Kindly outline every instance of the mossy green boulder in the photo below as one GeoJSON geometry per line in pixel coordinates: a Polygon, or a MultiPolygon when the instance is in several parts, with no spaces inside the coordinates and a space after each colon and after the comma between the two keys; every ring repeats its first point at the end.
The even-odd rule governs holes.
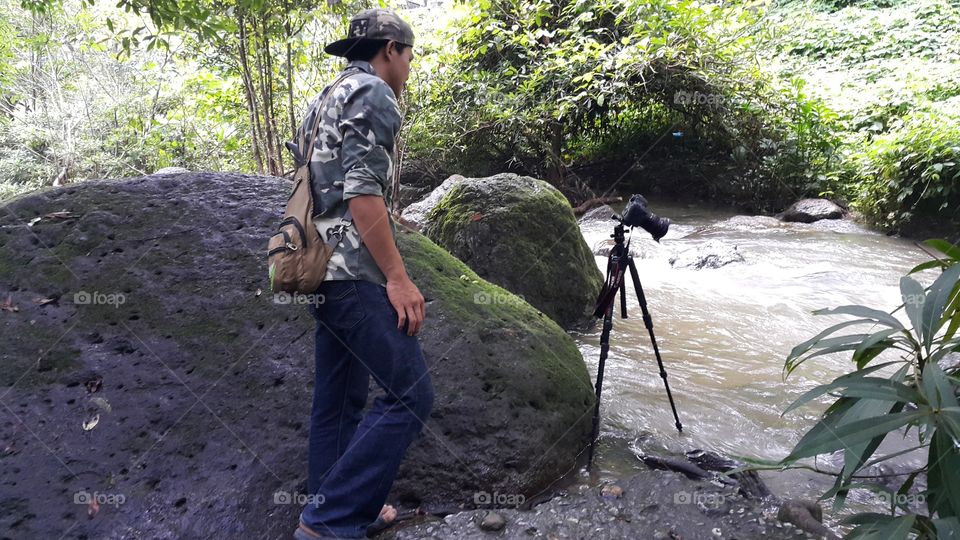
{"type": "Polygon", "coordinates": [[[483,178],[452,177],[440,189],[446,191],[427,212],[422,229],[427,236],[475,270],[480,276],[513,292],[566,328],[582,326],[591,322],[591,313],[603,282],[603,277],[589,248],[583,238],[569,202],[558,190],[545,181],[509,173],[483,178]]]}
{"type": "MultiPolygon", "coordinates": [[[[0,216],[0,328],[0,378],[9,417],[4,435],[4,483],[0,527],[19,538],[59,537],[65,530],[78,537],[287,537],[295,527],[305,492],[308,426],[314,374],[314,323],[305,306],[266,291],[265,244],[279,221],[291,185],[280,178],[231,174],[188,173],[86,183],[26,195],[4,204],[0,216]],[[101,506],[92,520],[84,500],[94,497],[101,506]]],[[[429,509],[476,505],[483,492],[531,496],[572,467],[588,441],[594,396],[587,369],[575,344],[555,323],[518,298],[487,282],[421,234],[405,231],[397,236],[409,272],[429,303],[421,340],[436,391],[434,410],[421,437],[409,449],[390,502],[420,502],[429,509]],[[477,302],[484,294],[505,299],[497,303],[477,302]]],[[[371,401],[381,392],[372,382],[371,401]]]]}

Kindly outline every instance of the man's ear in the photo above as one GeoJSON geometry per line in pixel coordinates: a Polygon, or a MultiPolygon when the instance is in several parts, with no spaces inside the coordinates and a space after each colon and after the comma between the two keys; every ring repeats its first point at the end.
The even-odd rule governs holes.
{"type": "Polygon", "coordinates": [[[387,44],[384,50],[388,58],[397,53],[396,47],[397,43],[396,41],[390,40],[387,44]]]}

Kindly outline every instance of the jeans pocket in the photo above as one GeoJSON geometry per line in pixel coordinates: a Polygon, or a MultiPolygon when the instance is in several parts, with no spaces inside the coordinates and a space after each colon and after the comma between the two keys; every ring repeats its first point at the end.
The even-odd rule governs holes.
{"type": "Polygon", "coordinates": [[[326,324],[336,328],[349,330],[355,327],[364,319],[366,314],[356,284],[352,281],[335,281],[326,286],[321,287],[322,299],[318,305],[317,310],[326,324]]]}

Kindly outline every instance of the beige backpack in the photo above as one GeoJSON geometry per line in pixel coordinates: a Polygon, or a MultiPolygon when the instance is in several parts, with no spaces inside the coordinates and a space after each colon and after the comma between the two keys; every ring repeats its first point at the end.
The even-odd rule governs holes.
{"type": "Polygon", "coordinates": [[[288,142],[287,146],[294,155],[297,165],[292,192],[288,200],[283,218],[276,233],[269,239],[267,250],[270,289],[274,294],[283,292],[309,294],[314,293],[325,278],[328,263],[352,216],[348,207],[339,225],[335,227],[329,240],[324,242],[313,222],[313,200],[310,173],[310,163],[326,100],[334,91],[335,87],[351,73],[346,73],[336,80],[327,91],[317,109],[311,137],[307,139],[302,129],[297,145],[288,142]],[[306,154],[302,157],[300,149],[306,148],[306,154]]]}

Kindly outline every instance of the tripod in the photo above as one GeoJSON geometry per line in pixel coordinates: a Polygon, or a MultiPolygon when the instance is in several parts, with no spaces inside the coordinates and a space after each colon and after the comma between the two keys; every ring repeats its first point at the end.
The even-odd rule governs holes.
{"type": "Polygon", "coordinates": [[[615,242],[608,257],[606,279],[597,301],[594,316],[604,318],[600,343],[601,347],[595,388],[596,394],[596,403],[593,417],[592,434],[587,470],[592,467],[594,451],[599,429],[599,415],[604,368],[609,348],[609,337],[613,322],[613,304],[618,291],[620,295],[621,318],[627,318],[625,271],[629,267],[633,283],[642,311],[644,323],[648,331],[659,368],[659,374],[663,381],[675,421],[678,432],[682,434],[682,428],[670,389],[666,373],[654,334],[652,320],[634,261],[629,252],[629,240],[624,244],[624,221],[614,214],[613,219],[618,221],[611,236],[615,242]]]}

